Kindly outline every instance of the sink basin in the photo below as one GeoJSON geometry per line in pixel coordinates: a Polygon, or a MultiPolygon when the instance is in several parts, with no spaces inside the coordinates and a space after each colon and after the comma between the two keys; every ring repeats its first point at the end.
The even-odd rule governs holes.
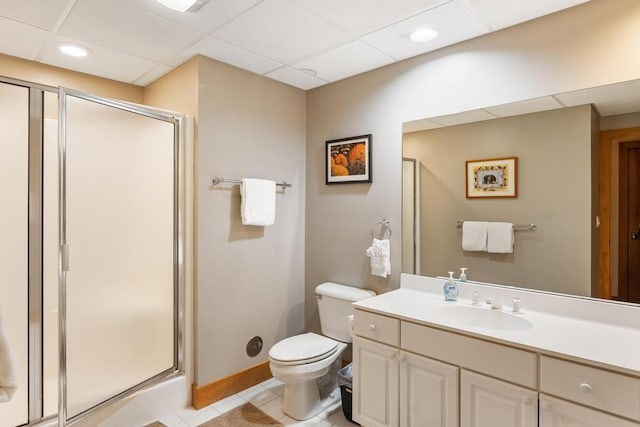
{"type": "Polygon", "coordinates": [[[480,328],[496,330],[525,330],[532,328],[532,323],[519,315],[512,314],[499,310],[492,310],[488,308],[467,306],[451,306],[438,309],[439,313],[445,318],[450,321],[480,328]]]}

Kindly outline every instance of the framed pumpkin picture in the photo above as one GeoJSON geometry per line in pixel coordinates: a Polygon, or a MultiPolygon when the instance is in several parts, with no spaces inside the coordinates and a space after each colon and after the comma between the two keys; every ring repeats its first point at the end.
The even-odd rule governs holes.
{"type": "Polygon", "coordinates": [[[372,134],[367,134],[353,137],[337,139],[326,141],[325,165],[326,175],[326,184],[331,184],[372,182],[371,157],[372,159],[372,134]]]}

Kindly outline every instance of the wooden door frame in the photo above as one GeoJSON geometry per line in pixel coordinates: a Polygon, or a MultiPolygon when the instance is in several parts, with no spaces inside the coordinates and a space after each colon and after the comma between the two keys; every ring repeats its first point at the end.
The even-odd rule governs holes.
{"type": "Polygon", "coordinates": [[[612,202],[611,198],[612,192],[612,147],[622,142],[632,141],[640,139],[640,127],[633,128],[610,130],[600,132],[600,142],[599,153],[600,157],[599,186],[599,218],[600,222],[599,231],[599,275],[598,298],[611,299],[611,208],[612,202]]]}

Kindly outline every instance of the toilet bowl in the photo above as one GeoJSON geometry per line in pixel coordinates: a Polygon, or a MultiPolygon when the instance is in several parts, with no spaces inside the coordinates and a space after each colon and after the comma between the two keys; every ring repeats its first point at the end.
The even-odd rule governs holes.
{"type": "Polygon", "coordinates": [[[282,408],[284,413],[297,420],[305,420],[311,418],[340,399],[340,394],[337,388],[337,373],[341,366],[341,357],[351,339],[348,326],[348,317],[352,312],[351,303],[375,295],[372,291],[360,289],[332,283],[324,283],[316,287],[316,292],[323,335],[310,332],[287,338],[275,344],[269,351],[270,370],[273,376],[285,384],[282,408]]]}

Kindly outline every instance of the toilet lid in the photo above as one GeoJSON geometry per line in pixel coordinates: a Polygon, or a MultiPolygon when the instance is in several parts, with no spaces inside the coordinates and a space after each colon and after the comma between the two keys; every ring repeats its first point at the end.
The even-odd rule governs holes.
{"type": "Polygon", "coordinates": [[[282,362],[300,362],[309,363],[314,361],[323,359],[335,351],[338,345],[337,342],[329,338],[313,333],[307,333],[287,338],[275,344],[269,351],[269,358],[282,362]]]}

